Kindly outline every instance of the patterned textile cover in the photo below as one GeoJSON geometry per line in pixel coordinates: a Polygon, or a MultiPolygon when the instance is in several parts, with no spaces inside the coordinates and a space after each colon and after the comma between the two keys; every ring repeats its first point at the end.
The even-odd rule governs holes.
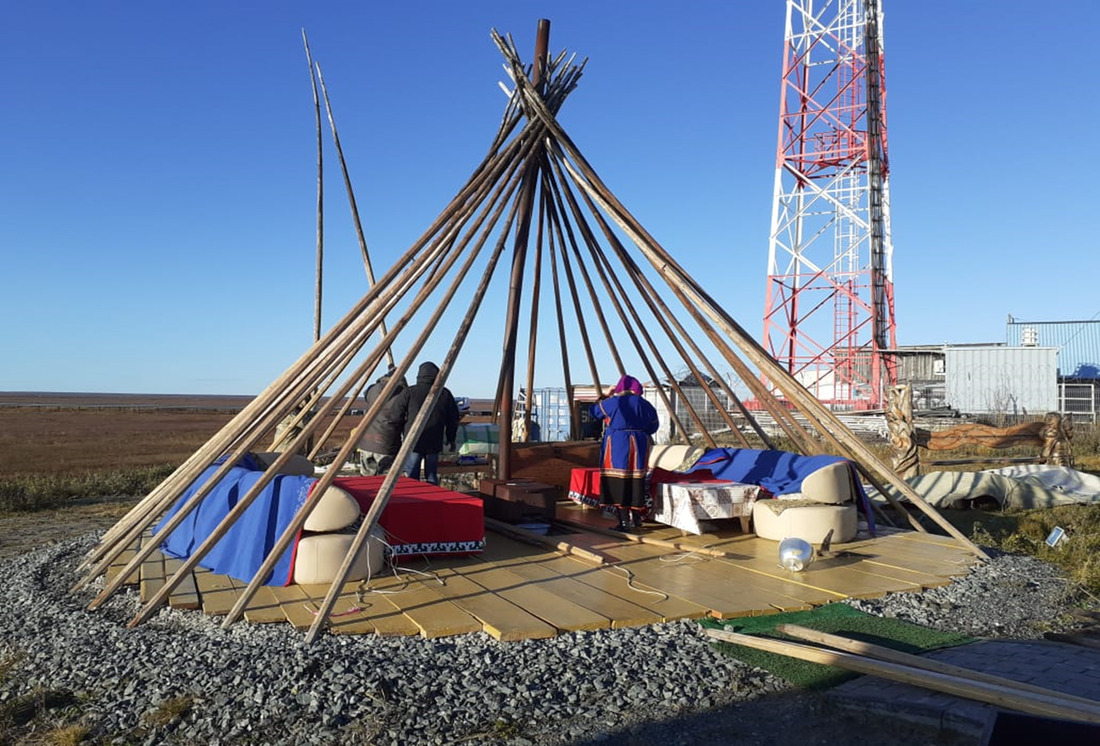
{"type": "Polygon", "coordinates": [[[700,521],[746,517],[751,516],[754,503],[761,491],[760,486],[716,480],[659,484],[652,518],[659,522],[694,533],[702,533],[707,527],[700,525],[700,521]]]}
{"type": "MultiPolygon", "coordinates": [[[[567,498],[575,502],[590,507],[603,507],[600,496],[600,468],[573,468],[570,475],[570,482],[567,498]]],[[[646,513],[651,510],[660,486],[669,483],[690,481],[699,482],[713,478],[709,471],[700,470],[690,473],[682,473],[655,468],[647,472],[646,513]]]]}
{"type": "MultiPolygon", "coordinates": [[[[391,558],[398,560],[407,557],[475,554],[484,550],[485,540],[483,502],[479,497],[467,495],[402,476],[398,478],[394,490],[379,519],[379,525],[385,530],[391,558]]],[[[334,483],[354,496],[365,514],[384,482],[385,476],[336,478],[334,483]]]]}

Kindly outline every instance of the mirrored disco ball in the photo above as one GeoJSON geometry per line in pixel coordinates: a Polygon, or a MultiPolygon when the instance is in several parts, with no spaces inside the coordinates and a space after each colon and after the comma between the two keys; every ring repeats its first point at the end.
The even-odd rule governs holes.
{"type": "Polygon", "coordinates": [[[781,540],[778,550],[780,566],[792,571],[801,571],[814,560],[814,549],[810,543],[800,538],[791,537],[781,540]]]}

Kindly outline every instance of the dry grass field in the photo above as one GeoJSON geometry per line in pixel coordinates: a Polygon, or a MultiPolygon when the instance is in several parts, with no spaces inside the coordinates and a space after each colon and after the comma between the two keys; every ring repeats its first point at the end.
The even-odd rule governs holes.
{"type": "MultiPolygon", "coordinates": [[[[180,464],[227,423],[250,400],[246,397],[201,397],[83,394],[0,394],[0,477],[73,476],[180,464]]],[[[347,434],[359,419],[348,417],[335,435],[347,434]]],[[[269,435],[260,442],[270,443],[269,435]]]]}

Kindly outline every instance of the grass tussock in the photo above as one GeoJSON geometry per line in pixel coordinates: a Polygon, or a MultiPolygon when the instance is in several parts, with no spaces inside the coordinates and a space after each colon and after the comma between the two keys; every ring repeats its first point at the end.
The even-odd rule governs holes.
{"type": "Polygon", "coordinates": [[[73,500],[114,496],[140,496],[148,493],[172,473],[175,468],[171,464],[101,472],[91,472],[79,475],[50,474],[44,473],[27,476],[0,477],[0,512],[25,512],[58,508],[73,500]]]}
{"type": "Polygon", "coordinates": [[[194,697],[190,695],[182,695],[165,700],[154,710],[146,715],[144,719],[148,725],[157,728],[164,727],[186,715],[192,708],[194,704],[194,697]]]}
{"type": "Polygon", "coordinates": [[[85,725],[79,724],[68,724],[51,729],[46,732],[43,737],[43,742],[49,746],[78,746],[78,744],[84,743],[91,733],[91,728],[85,725]]]}
{"type": "Polygon", "coordinates": [[[1100,598],[1100,505],[1069,505],[1051,508],[1032,510],[1009,510],[1004,512],[960,511],[940,510],[941,514],[957,528],[977,544],[1007,552],[1031,555],[1060,567],[1070,579],[1092,596],[1100,598]],[[1055,526],[1063,528],[1066,535],[1054,548],[1044,542],[1055,526]]]}

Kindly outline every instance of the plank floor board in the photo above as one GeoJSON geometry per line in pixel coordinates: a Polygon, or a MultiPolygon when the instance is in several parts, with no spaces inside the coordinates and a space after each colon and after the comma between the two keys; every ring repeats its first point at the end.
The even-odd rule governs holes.
{"type": "Polygon", "coordinates": [[[433,587],[439,583],[432,577],[407,574],[401,578],[391,575],[371,579],[363,598],[366,603],[374,603],[375,598],[383,598],[398,608],[418,626],[421,636],[428,639],[482,631],[483,625],[479,620],[437,592],[433,587]]]}
{"type": "Polygon", "coordinates": [[[502,536],[495,536],[487,545],[482,558],[496,565],[508,569],[528,581],[545,585],[547,589],[556,594],[606,617],[611,625],[618,627],[639,626],[664,621],[661,614],[551,569],[544,563],[559,556],[557,552],[545,552],[535,555],[530,554],[529,548],[502,536]]]}
{"type": "Polygon", "coordinates": [[[461,564],[455,563],[452,570],[496,595],[509,601],[560,631],[576,631],[610,628],[610,619],[575,603],[557,594],[552,584],[559,581],[553,579],[534,582],[506,569],[480,559],[472,559],[461,564]]]}
{"type": "MultiPolygon", "coordinates": [[[[169,597],[169,604],[172,608],[187,609],[192,610],[201,608],[198,592],[193,573],[187,573],[173,590],[169,597]]],[[[184,563],[180,559],[164,557],[164,570],[166,579],[174,576],[184,563]]]]}
{"type": "Polygon", "coordinates": [[[497,595],[449,568],[443,567],[437,572],[444,582],[438,589],[439,593],[482,622],[483,629],[496,639],[507,641],[513,640],[546,638],[556,636],[557,630],[551,625],[504,598],[497,595]]]}

